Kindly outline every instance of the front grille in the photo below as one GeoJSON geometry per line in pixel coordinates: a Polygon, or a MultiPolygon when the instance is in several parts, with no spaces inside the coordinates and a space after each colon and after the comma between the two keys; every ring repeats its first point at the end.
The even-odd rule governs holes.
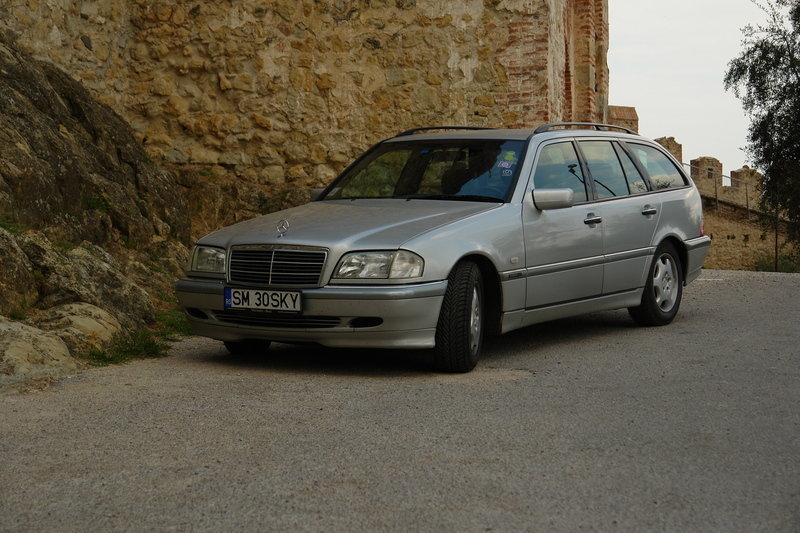
{"type": "Polygon", "coordinates": [[[321,316],[283,315],[247,310],[235,310],[230,309],[219,311],[213,311],[214,316],[219,321],[238,325],[262,327],[277,328],[308,328],[312,329],[325,328],[330,328],[338,326],[341,321],[341,317],[321,316]]]}
{"type": "Polygon", "coordinates": [[[245,248],[232,248],[229,269],[229,277],[231,281],[252,284],[262,286],[288,286],[292,287],[311,286],[318,286],[327,255],[324,250],[310,250],[261,247],[254,246],[245,248]]]}

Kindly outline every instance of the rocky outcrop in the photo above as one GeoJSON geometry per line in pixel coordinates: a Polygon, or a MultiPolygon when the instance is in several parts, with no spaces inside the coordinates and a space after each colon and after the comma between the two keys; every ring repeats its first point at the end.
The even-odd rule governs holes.
{"type": "Polygon", "coordinates": [[[146,291],[137,285],[124,274],[120,265],[112,256],[101,248],[86,242],[65,252],[59,251],[41,234],[31,232],[18,238],[20,248],[25,252],[37,275],[39,302],[42,307],[49,307],[74,302],[86,302],[111,310],[123,325],[130,327],[140,327],[152,321],[154,317],[154,308],[150,297],[146,291]]]}
{"type": "Polygon", "coordinates": [[[0,34],[0,383],[43,378],[59,378],[79,371],[82,365],[69,355],[103,348],[121,331],[147,326],[155,317],[154,295],[167,293],[186,260],[190,226],[185,190],[171,173],[152,162],[133,136],[132,130],[111,108],[95,100],[79,83],[52,65],[37,61],[20,51],[8,34],[0,34]]]}
{"type": "Polygon", "coordinates": [[[85,88],[55,66],[32,59],[20,51],[8,35],[0,36],[0,214],[16,223],[41,229],[52,239],[73,242],[85,240],[102,245],[123,243],[141,245],[165,239],[188,240],[189,218],[181,188],[170,174],[153,163],[136,141],[130,128],[111,108],[95,100],[85,88]]]}

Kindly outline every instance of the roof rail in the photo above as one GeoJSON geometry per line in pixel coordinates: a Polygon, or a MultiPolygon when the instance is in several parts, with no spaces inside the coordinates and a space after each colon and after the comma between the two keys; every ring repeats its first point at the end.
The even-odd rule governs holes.
{"type": "Polygon", "coordinates": [[[556,127],[579,126],[586,128],[593,128],[599,131],[614,129],[621,130],[627,133],[635,135],[639,135],[638,133],[630,129],[621,126],[587,122],[561,122],[557,123],[544,124],[535,129],[534,133],[536,134],[550,131],[556,127]]]}
{"type": "Polygon", "coordinates": [[[414,134],[420,132],[434,130],[484,130],[495,129],[490,127],[470,126],[431,126],[427,127],[420,127],[407,130],[400,133],[395,136],[397,137],[406,136],[414,134]]]}

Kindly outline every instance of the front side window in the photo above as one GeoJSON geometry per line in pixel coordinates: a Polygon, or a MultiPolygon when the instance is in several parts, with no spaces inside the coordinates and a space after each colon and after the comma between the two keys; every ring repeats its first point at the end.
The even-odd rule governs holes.
{"type": "Polygon", "coordinates": [[[587,165],[593,181],[596,194],[599,199],[627,195],[631,193],[625,174],[611,142],[607,141],[580,141],[580,147],[585,157],[587,165]]]}
{"type": "Polygon", "coordinates": [[[584,202],[588,199],[585,181],[575,149],[571,142],[563,142],[544,146],[540,153],[534,175],[534,187],[538,189],[549,189],[568,188],[574,190],[574,203],[584,202]]]}
{"type": "Polygon", "coordinates": [[[512,141],[487,139],[477,140],[461,140],[390,142],[379,145],[341,176],[323,199],[388,198],[443,199],[486,201],[504,201],[509,197],[517,175],[525,145],[524,141],[512,141]]]}
{"type": "Polygon", "coordinates": [[[633,154],[647,171],[650,177],[650,180],[655,190],[667,189],[668,188],[682,187],[686,185],[683,175],[669,158],[657,149],[646,145],[631,143],[626,144],[631,150],[633,154]]]}

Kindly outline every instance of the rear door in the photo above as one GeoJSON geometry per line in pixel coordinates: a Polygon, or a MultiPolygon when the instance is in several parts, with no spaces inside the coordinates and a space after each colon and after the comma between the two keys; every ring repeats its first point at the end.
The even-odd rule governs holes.
{"type": "Polygon", "coordinates": [[[539,210],[534,206],[530,193],[525,196],[523,211],[523,224],[527,280],[526,289],[526,308],[531,309],[593,297],[601,294],[603,282],[603,231],[598,204],[592,200],[591,187],[586,178],[586,172],[578,157],[575,142],[571,140],[559,140],[540,146],[532,179],[533,188],[571,188],[575,195],[575,205],[566,209],[539,210]]]}
{"type": "Polygon", "coordinates": [[[577,143],[585,159],[603,215],[603,251],[604,257],[603,294],[614,294],[643,286],[649,257],[652,253],[652,241],[658,222],[661,210],[660,195],[650,193],[650,186],[626,151],[615,141],[607,139],[582,139],[577,143]]]}

